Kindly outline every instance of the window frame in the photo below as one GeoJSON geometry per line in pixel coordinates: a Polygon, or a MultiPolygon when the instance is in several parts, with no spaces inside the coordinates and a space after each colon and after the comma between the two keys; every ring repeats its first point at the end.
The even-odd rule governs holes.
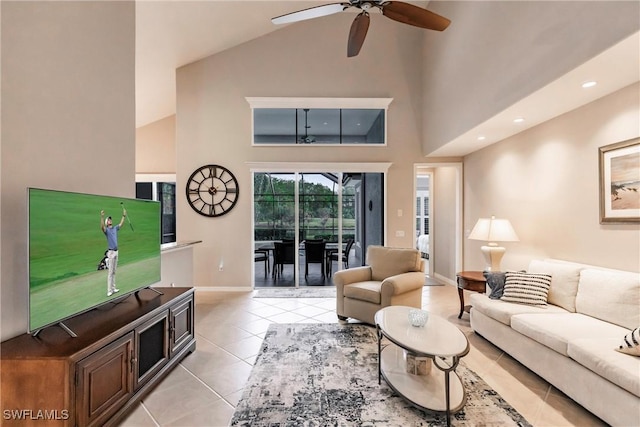
{"type": "Polygon", "coordinates": [[[250,106],[251,112],[251,147],[264,147],[268,146],[291,147],[295,146],[308,147],[352,147],[356,146],[377,147],[386,147],[388,144],[388,108],[394,98],[335,98],[315,97],[311,98],[301,97],[244,97],[250,106]],[[344,110],[355,109],[377,109],[384,110],[384,142],[380,144],[352,143],[329,144],[325,143],[298,144],[284,143],[255,143],[255,134],[254,109],[270,109],[276,109],[340,109],[344,110]]]}
{"type": "MultiPolygon", "coordinates": [[[[165,216],[164,211],[165,207],[164,202],[159,196],[157,185],[163,183],[172,184],[176,186],[177,190],[176,174],[135,174],[135,180],[136,184],[141,183],[147,183],[151,184],[152,190],[152,198],[149,200],[160,202],[161,206],[161,219],[162,225],[161,236],[161,240],[164,241],[164,224],[165,216]]],[[[174,193],[173,206],[174,231],[173,240],[166,242],[161,242],[161,247],[168,245],[175,244],[177,241],[177,192],[174,193]]]]}

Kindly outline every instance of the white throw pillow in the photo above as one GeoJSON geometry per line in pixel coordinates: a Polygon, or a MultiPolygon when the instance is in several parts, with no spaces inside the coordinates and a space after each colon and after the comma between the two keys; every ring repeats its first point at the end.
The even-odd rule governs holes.
{"type": "Polygon", "coordinates": [[[625,335],[622,342],[616,350],[623,353],[635,356],[640,356],[640,327],[639,327],[625,335]]]}
{"type": "Polygon", "coordinates": [[[532,273],[545,274],[549,274],[552,278],[547,300],[549,304],[557,305],[571,312],[576,312],[575,300],[578,290],[578,284],[582,267],[574,264],[553,262],[536,260],[532,260],[528,268],[527,272],[532,273]]]}
{"type": "Polygon", "coordinates": [[[545,274],[541,274],[514,272],[507,272],[506,275],[504,291],[501,300],[514,303],[543,307],[547,308],[547,298],[551,283],[552,275],[545,274]]]}

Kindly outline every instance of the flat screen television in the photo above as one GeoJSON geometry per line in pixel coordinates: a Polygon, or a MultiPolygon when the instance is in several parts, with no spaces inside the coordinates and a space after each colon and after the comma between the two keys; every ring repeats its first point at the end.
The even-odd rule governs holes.
{"type": "Polygon", "coordinates": [[[81,313],[161,281],[161,247],[160,202],[152,201],[33,188],[28,188],[28,264],[29,286],[29,332],[32,333],[81,313]],[[108,281],[110,261],[108,255],[108,240],[102,228],[107,217],[112,217],[112,227],[117,228],[117,260],[114,273],[116,292],[110,291],[108,281]],[[126,217],[121,216],[126,209],[126,217]]]}

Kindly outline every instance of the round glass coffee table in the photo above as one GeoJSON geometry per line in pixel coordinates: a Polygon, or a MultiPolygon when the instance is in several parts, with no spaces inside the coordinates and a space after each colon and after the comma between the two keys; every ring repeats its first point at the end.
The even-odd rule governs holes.
{"type": "Polygon", "coordinates": [[[447,425],[450,425],[450,415],[460,410],[466,402],[466,394],[461,380],[455,371],[461,358],[469,352],[469,344],[465,335],[454,325],[440,316],[429,313],[425,326],[412,326],[409,321],[409,312],[416,309],[403,306],[389,306],[378,311],[374,316],[378,340],[378,361],[379,385],[382,377],[392,389],[420,409],[446,413],[447,425]],[[382,344],[383,338],[388,339],[388,343],[382,344]],[[437,368],[431,370],[431,364],[437,368]]]}

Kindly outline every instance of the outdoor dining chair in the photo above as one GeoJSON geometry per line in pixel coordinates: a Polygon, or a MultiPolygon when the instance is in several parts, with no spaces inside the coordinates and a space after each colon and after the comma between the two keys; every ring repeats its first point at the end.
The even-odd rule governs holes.
{"type": "Polygon", "coordinates": [[[313,264],[315,263],[320,264],[321,274],[322,272],[322,277],[325,277],[325,266],[326,262],[325,253],[326,242],[323,238],[318,240],[304,240],[305,256],[305,278],[308,277],[309,264],[313,264]]]}

